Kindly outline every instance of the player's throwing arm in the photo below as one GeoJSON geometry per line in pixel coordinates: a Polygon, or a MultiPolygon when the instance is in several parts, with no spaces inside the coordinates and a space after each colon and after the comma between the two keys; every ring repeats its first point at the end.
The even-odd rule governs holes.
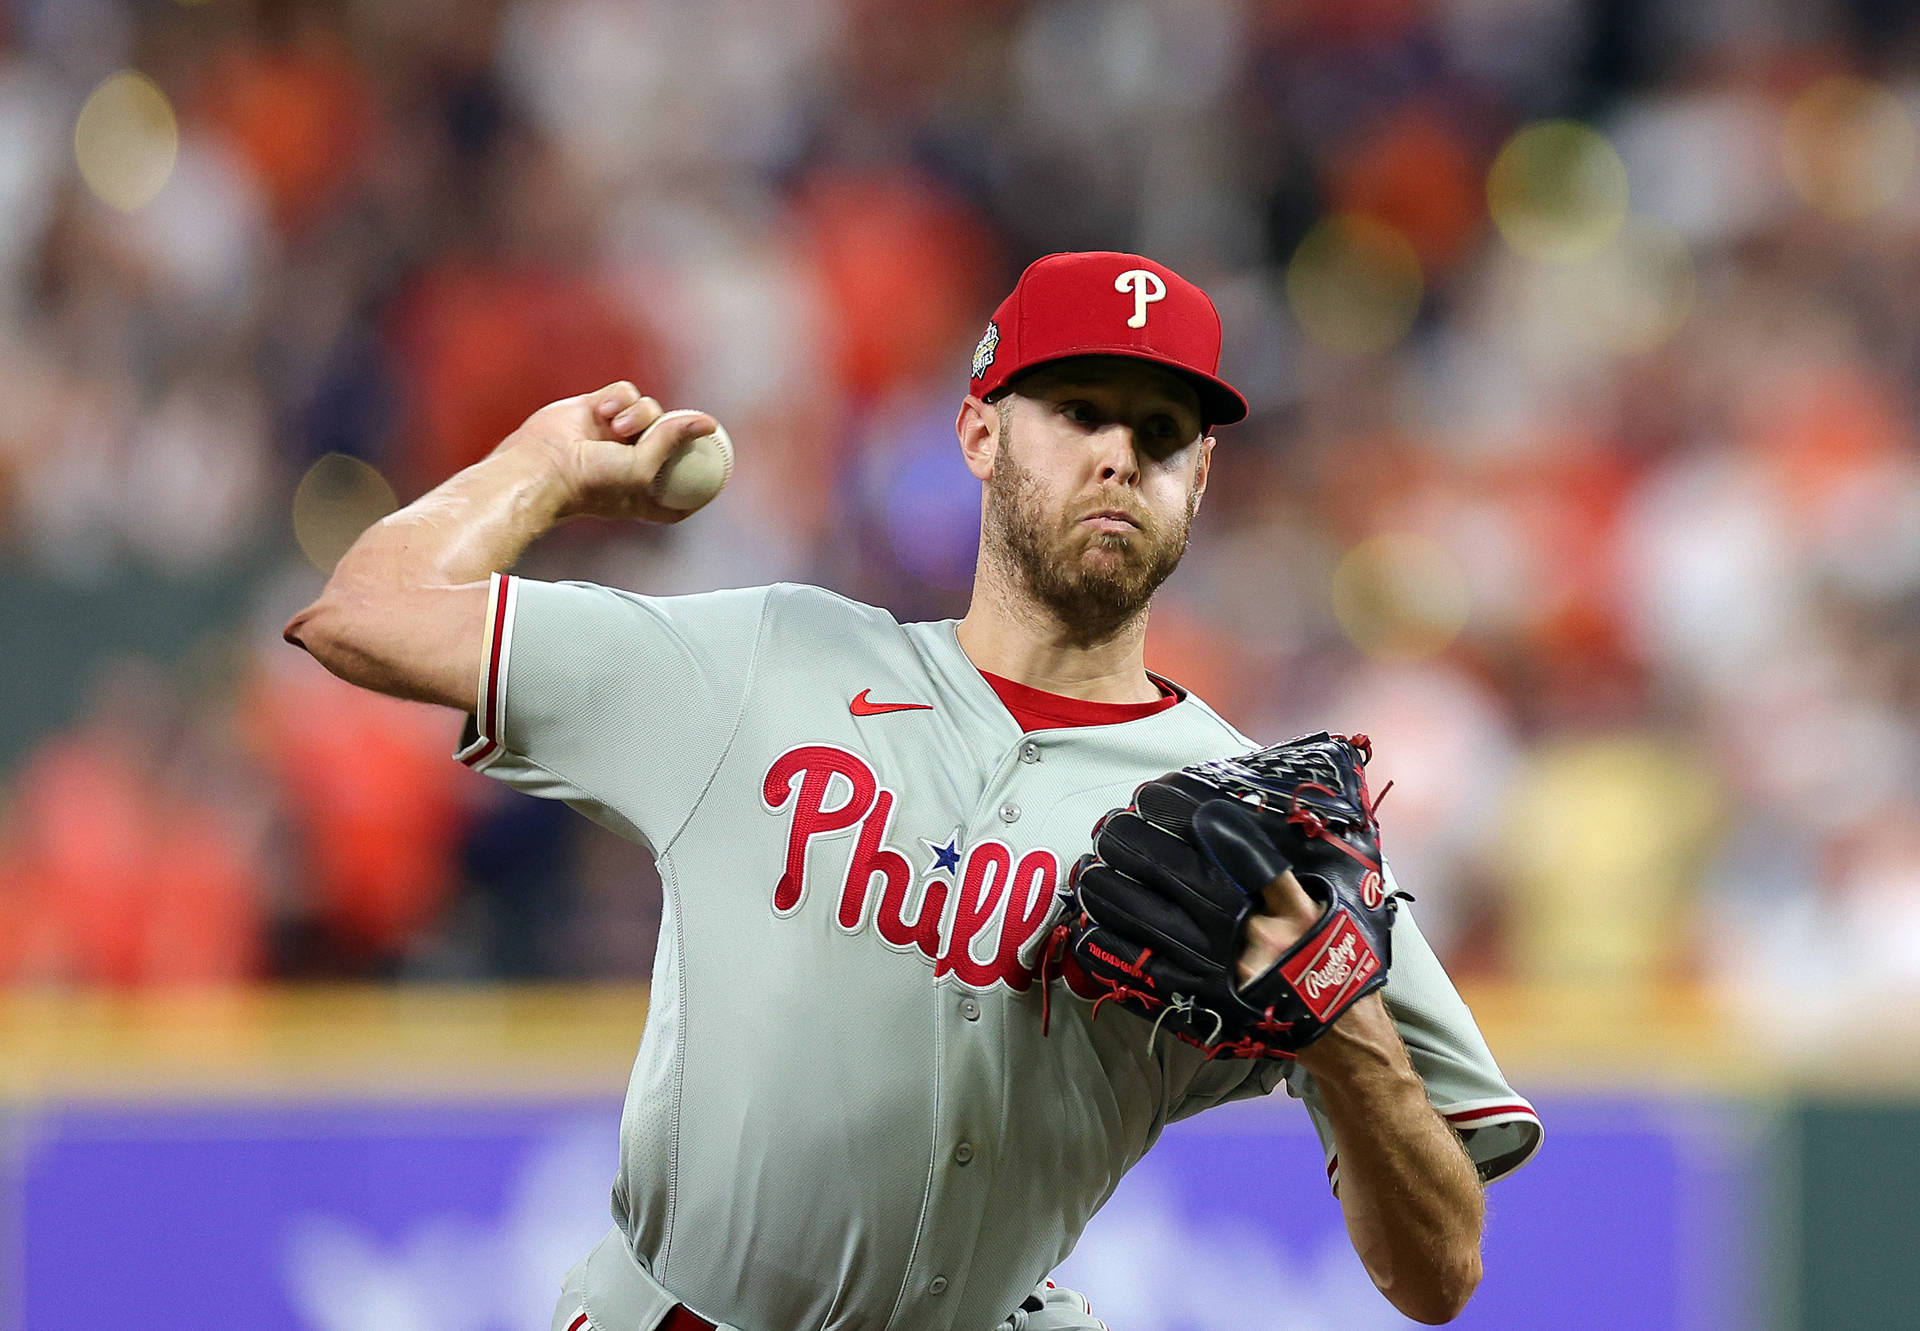
{"type": "Polygon", "coordinates": [[[676,523],[710,500],[731,476],[732,446],[720,424],[701,412],[666,410],[627,381],[541,407],[483,460],[368,529],[341,559],[319,599],[291,620],[284,635],[347,681],[391,695],[475,710],[474,681],[482,676],[489,575],[512,568],[532,540],[574,515],[676,523]]]}

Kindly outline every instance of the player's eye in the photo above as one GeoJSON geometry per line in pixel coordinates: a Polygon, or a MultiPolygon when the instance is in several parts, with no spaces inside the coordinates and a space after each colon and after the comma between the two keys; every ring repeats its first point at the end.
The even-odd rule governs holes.
{"type": "Polygon", "coordinates": [[[1097,413],[1091,404],[1083,400],[1069,400],[1061,404],[1059,411],[1070,419],[1080,423],[1091,423],[1096,419],[1097,413]]]}
{"type": "Polygon", "coordinates": [[[1167,415],[1157,415],[1142,424],[1138,437],[1141,445],[1148,455],[1159,461],[1179,451],[1191,437],[1179,421],[1167,415]]]}

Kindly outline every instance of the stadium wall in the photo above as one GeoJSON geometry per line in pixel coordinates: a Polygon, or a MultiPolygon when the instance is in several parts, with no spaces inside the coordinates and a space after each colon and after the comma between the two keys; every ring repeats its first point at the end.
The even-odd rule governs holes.
{"type": "MultiPolygon", "coordinates": [[[[447,990],[341,989],[144,997],[18,996],[0,1008],[0,1329],[62,1325],[245,1326],[306,1331],[483,1331],[543,1324],[559,1274],[605,1229],[621,1093],[645,1010],[644,989],[447,990]]],[[[1851,1060],[1768,1057],[1724,1002],[1694,991],[1634,996],[1489,987],[1469,995],[1515,1083],[1539,1106],[1549,1132],[1542,1156],[1492,1192],[1486,1281],[1459,1327],[1702,1331],[1920,1325],[1920,1299],[1905,1276],[1912,1198],[1920,1188],[1920,1092],[1903,1083],[1882,1039],[1851,1060]]],[[[1407,1326],[1371,1290],[1347,1246],[1306,1117],[1285,1098],[1228,1107],[1175,1126],[1117,1193],[1062,1271],[1125,1331],[1407,1326]]]]}

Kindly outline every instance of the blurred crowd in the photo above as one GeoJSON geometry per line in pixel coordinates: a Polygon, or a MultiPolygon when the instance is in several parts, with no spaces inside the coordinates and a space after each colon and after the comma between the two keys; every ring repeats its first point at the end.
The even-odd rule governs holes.
{"type": "Polygon", "coordinates": [[[136,985],[327,977],[467,979],[644,975],[651,961],[659,888],[645,855],[562,809],[507,792],[450,762],[458,718],[341,686],[276,635],[360,524],[480,456],[537,404],[621,378],[727,421],[741,466],[720,502],[674,529],[563,528],[521,570],[669,593],[794,578],[920,618],[964,610],[979,503],[951,436],[974,339],[1025,261],[1064,248],[1141,250],[1209,289],[1228,325],[1223,370],[1255,403],[1250,422],[1225,431],[1189,558],[1155,603],[1149,662],[1264,739],[1328,727],[1373,735],[1388,854],[1456,973],[1599,984],[1708,980],[1763,995],[1790,969],[1810,1003],[1920,979],[1920,17],[1889,0],[1715,0],[720,0],[14,0],[0,6],[0,680],[0,983],[136,985]],[[84,660],[43,654],[86,616],[84,660]],[[117,587],[150,614],[108,613],[117,587]]]}

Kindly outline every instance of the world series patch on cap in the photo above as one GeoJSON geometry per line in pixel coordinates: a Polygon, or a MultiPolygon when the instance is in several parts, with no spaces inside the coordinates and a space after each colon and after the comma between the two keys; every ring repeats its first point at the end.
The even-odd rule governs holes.
{"type": "Polygon", "coordinates": [[[1201,289],[1158,262],[1137,255],[1114,252],[1080,252],[1049,255],[1032,263],[996,311],[976,347],[972,361],[970,391],[982,399],[1038,365],[1078,356],[1101,355],[1128,357],[1165,366],[1190,380],[1198,394],[1208,425],[1237,423],[1249,414],[1245,398],[1217,375],[1222,326],[1215,306],[1201,289]]]}

